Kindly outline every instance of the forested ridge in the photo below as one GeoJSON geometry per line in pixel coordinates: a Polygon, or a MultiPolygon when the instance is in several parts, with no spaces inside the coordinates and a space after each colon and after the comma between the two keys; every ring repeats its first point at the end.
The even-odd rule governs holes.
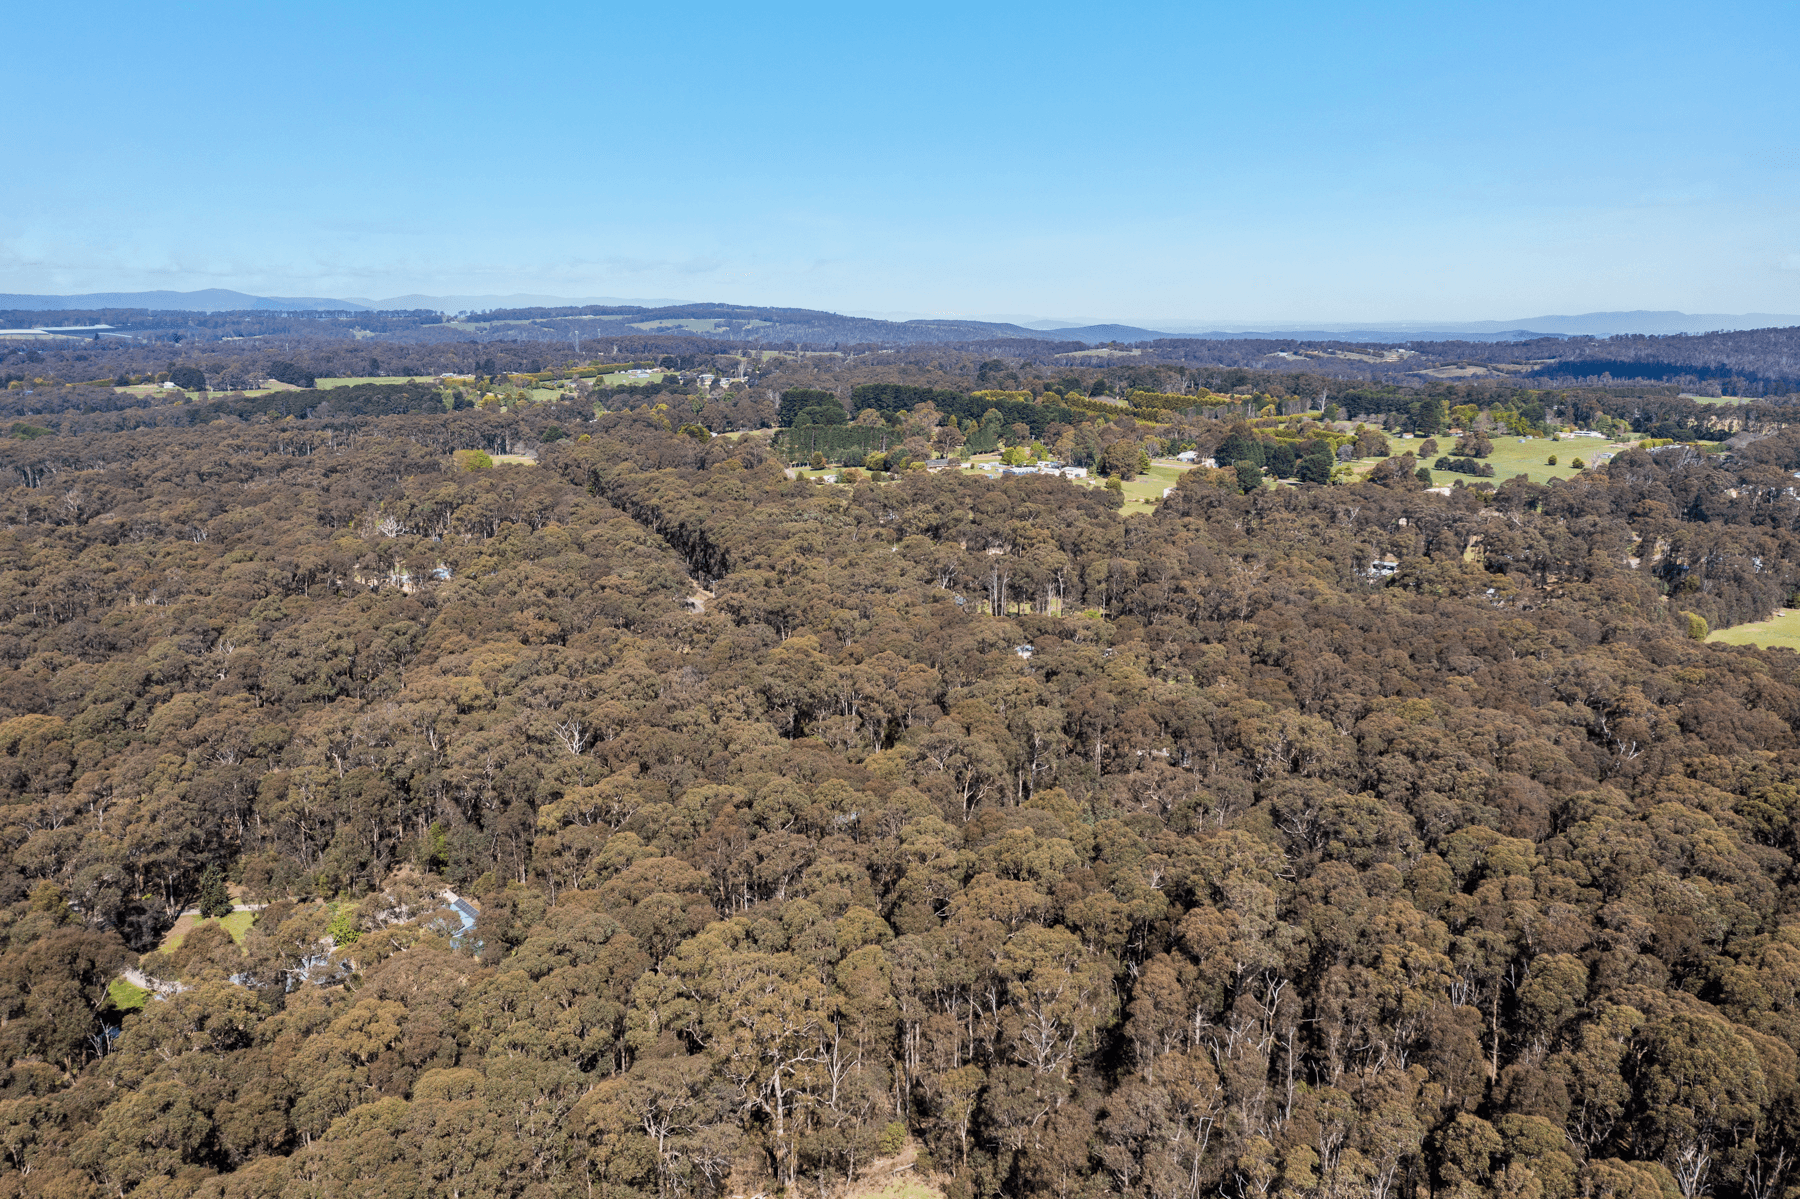
{"type": "Polygon", "coordinates": [[[404,403],[326,418],[144,422],[72,411],[56,434],[0,441],[0,778],[0,1190],[25,1195],[835,1196],[900,1151],[944,1194],[1263,1199],[1791,1199],[1800,1192],[1799,658],[1700,642],[1695,630],[1764,617],[1800,589],[1800,432],[1777,431],[1730,456],[1637,448],[1572,481],[1426,493],[1404,454],[1362,484],[1242,489],[1235,469],[1192,471],[1150,512],[1058,479],[915,472],[850,487],[790,479],[757,438],[714,437],[650,404],[593,418],[560,406],[558,440],[529,411],[421,412],[404,403]],[[254,916],[239,944],[217,922],[163,937],[222,874],[254,916]],[[474,467],[473,448],[529,437],[537,464],[474,467]],[[133,1011],[111,984],[127,968],[166,988],[133,1011]],[[444,901],[451,891],[480,909],[466,934],[444,901]]]}
{"type": "MultiPolygon", "coordinates": [[[[1121,355],[1159,362],[1288,374],[1307,373],[1417,385],[1435,368],[1494,367],[1482,373],[1560,387],[1649,382],[1738,396],[1791,396],[1800,382],[1800,328],[1771,328],[1688,334],[1531,337],[1500,341],[1399,339],[1390,343],[1285,335],[1211,335],[1182,337],[1117,324],[1048,330],[984,321],[931,319],[892,321],[810,310],[721,304],[689,304],[655,308],[609,305],[508,309],[451,317],[432,311],[175,312],[140,309],[0,310],[0,329],[60,329],[62,335],[0,348],[0,369],[24,359],[56,363],[59,382],[88,382],[100,371],[110,375],[154,372],[175,356],[202,367],[215,386],[258,387],[271,360],[297,360],[321,374],[357,377],[382,373],[366,366],[372,353],[394,375],[495,369],[538,371],[545,360],[598,347],[617,354],[737,355],[778,349],[854,356],[976,354],[1063,363],[1121,355]]],[[[0,381],[37,376],[0,370],[0,381]]]]}

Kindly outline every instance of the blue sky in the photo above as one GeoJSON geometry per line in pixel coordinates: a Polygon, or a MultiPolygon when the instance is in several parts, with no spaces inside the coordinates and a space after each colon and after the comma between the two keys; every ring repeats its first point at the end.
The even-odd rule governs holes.
{"type": "Polygon", "coordinates": [[[917,4],[260,4],[24,6],[9,17],[8,170],[0,173],[0,292],[231,288],[262,294],[384,297],[412,292],[643,296],[876,311],[1212,321],[1489,319],[1609,309],[1800,313],[1800,92],[1792,85],[1800,7],[1789,3],[917,4]]]}

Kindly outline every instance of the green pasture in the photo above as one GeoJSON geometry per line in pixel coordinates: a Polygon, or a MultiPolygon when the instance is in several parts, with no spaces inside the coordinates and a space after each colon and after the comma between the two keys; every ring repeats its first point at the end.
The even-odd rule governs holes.
{"type": "Polygon", "coordinates": [[[112,1007],[122,1013],[142,1010],[151,996],[150,992],[133,984],[124,978],[120,977],[112,980],[108,987],[108,997],[112,1007]]]}
{"type": "Polygon", "coordinates": [[[631,377],[625,373],[609,374],[600,376],[599,381],[600,386],[613,387],[640,385],[651,382],[661,382],[669,376],[666,372],[652,372],[649,376],[631,377]]]}
{"type": "Polygon", "coordinates": [[[1770,620],[1739,625],[1711,632],[1706,641],[1732,645],[1748,645],[1766,648],[1786,648],[1800,652],[1800,609],[1792,610],[1780,610],[1770,620]]]}
{"type": "MultiPolygon", "coordinates": [[[[1552,441],[1547,438],[1520,438],[1515,434],[1490,435],[1493,451],[1484,461],[1493,466],[1494,475],[1484,481],[1497,485],[1522,473],[1535,483],[1544,484],[1553,479],[1567,479],[1581,472],[1571,464],[1578,457],[1591,469],[1601,454],[1616,454],[1629,447],[1630,442],[1585,438],[1552,441]],[[1557,466],[1549,466],[1547,460],[1553,454],[1558,460],[1557,466]]],[[[1390,437],[1392,454],[1413,453],[1416,457],[1424,439],[1390,437]]],[[[1476,481],[1475,476],[1459,475],[1449,471],[1433,470],[1433,486],[1446,486],[1461,478],[1466,484],[1476,481]]],[[[1427,467],[1439,456],[1451,456],[1457,438],[1440,435],[1438,453],[1418,464],[1427,467]]],[[[1370,458],[1355,462],[1360,472],[1371,468],[1382,459],[1370,458]]]]}

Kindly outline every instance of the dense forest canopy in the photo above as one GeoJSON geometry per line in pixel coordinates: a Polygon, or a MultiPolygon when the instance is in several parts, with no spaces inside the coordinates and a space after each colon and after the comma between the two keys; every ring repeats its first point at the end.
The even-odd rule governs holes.
{"type": "MultiPolygon", "coordinates": [[[[907,1164],[947,1196],[1793,1199],[1800,1128],[1800,658],[1700,641],[1697,632],[1767,616],[1800,590],[1800,438],[1779,402],[1720,409],[1662,391],[1393,382],[1130,358],[1091,362],[935,348],[883,356],[723,354],[714,343],[664,339],[646,384],[520,346],[468,345],[468,377],[378,385],[172,396],[34,380],[7,393],[0,542],[0,1179],[10,1194],[175,1196],[840,1194],[876,1162],[907,1164]],[[1148,507],[1059,479],[897,469],[834,485],[792,477],[765,430],[806,414],[928,453],[981,438],[1130,471],[1151,444],[1217,457],[1148,507]],[[1520,478],[1427,492],[1410,453],[1393,452],[1361,483],[1333,474],[1336,450],[1389,454],[1381,428],[1447,433],[1467,421],[1453,453],[1480,455],[1483,427],[1600,421],[1676,439],[1547,487],[1520,478]]],[[[303,341],[280,354],[328,378],[303,341]]]]}

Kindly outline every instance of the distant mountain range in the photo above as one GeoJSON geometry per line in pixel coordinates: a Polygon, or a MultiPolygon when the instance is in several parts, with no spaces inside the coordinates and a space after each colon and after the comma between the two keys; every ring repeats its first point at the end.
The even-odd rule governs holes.
{"type": "Polygon", "coordinates": [[[1444,322],[1318,323],[1303,327],[1268,324],[1257,326],[1231,324],[1209,328],[1185,322],[1157,322],[1181,335],[1237,338],[1261,336],[1368,341],[1492,340],[1521,340],[1539,336],[1582,336],[1605,337],[1623,334],[1664,335],[1800,326],[1800,315],[1767,313],[1727,314],[1690,314],[1677,311],[1636,310],[1565,315],[1547,315],[1503,321],[1444,322]]]}
{"type": "Polygon", "coordinates": [[[1205,326],[1187,321],[1155,321],[1155,327],[1118,323],[1078,324],[1040,319],[903,318],[909,314],[849,314],[717,304],[690,304],[664,298],[560,297],[529,294],[436,296],[415,294],[380,299],[258,296],[226,289],[196,291],[103,292],[72,295],[0,294],[0,310],[61,313],[107,309],[146,309],[165,312],[277,311],[292,312],[430,311],[450,314],[468,312],[541,321],[583,316],[596,307],[699,318],[715,313],[764,323],[761,336],[775,338],[913,342],[1013,338],[1087,343],[1137,343],[1163,339],[1331,341],[1387,344],[1444,341],[1511,342],[1547,337],[1690,334],[1749,329],[1800,326],[1800,314],[1689,314],[1673,311],[1600,312],[1577,315],[1548,315],[1507,321],[1334,323],[1205,326]]]}
{"type": "Polygon", "coordinates": [[[428,309],[446,313],[483,312],[499,309],[599,305],[640,306],[652,308],[678,305],[684,301],[666,298],[585,297],[573,298],[529,294],[489,295],[458,295],[436,296],[411,294],[384,299],[350,298],[342,302],[351,307],[385,311],[401,311],[428,309]]]}
{"type": "Polygon", "coordinates": [[[226,289],[208,289],[190,292],[162,291],[88,293],[68,295],[0,294],[0,310],[47,311],[118,308],[141,308],[159,311],[356,311],[360,310],[405,311],[424,309],[449,313],[506,308],[597,304],[659,306],[672,305],[681,302],[665,298],[647,299],[600,297],[574,299],[526,294],[447,296],[406,295],[379,300],[362,298],[264,297],[226,289]]]}
{"type": "Polygon", "coordinates": [[[0,310],[39,311],[67,311],[130,308],[138,308],[162,311],[196,311],[200,312],[265,310],[286,311],[326,311],[362,307],[337,299],[302,297],[261,297],[225,289],[207,289],[193,292],[162,291],[89,293],[72,295],[0,294],[0,310]]]}

